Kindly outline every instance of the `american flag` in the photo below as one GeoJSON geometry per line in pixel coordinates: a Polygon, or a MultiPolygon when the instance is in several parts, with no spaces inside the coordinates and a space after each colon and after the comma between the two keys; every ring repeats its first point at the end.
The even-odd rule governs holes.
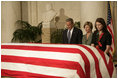
{"type": "Polygon", "coordinates": [[[109,51],[111,55],[113,55],[115,46],[114,39],[114,34],[113,25],[111,13],[111,6],[109,0],[108,2],[108,11],[107,24],[107,28],[110,33],[112,36],[112,42],[110,51],[109,51]]]}
{"type": "MultiPolygon", "coordinates": [[[[80,45],[72,44],[73,45],[67,44],[42,44],[24,43],[2,43],[1,48],[1,76],[15,77],[18,78],[106,78],[115,77],[116,79],[116,70],[113,65],[109,64],[109,58],[106,53],[102,52],[101,50],[97,49],[94,47],[86,45],[84,45],[78,44],[80,45]]],[[[112,61],[111,63],[113,63],[112,61]]]]}

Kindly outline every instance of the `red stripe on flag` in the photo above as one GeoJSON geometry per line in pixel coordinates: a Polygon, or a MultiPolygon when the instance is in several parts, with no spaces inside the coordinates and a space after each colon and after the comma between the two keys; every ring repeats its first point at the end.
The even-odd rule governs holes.
{"type": "Polygon", "coordinates": [[[113,42],[114,44],[114,36],[112,32],[112,31],[109,26],[107,27],[109,31],[112,36],[113,42]]]}
{"type": "MultiPolygon", "coordinates": [[[[64,53],[64,52],[67,53],[78,53],[78,49],[76,48],[69,48],[55,47],[48,47],[34,46],[25,46],[21,45],[23,46],[19,45],[1,45],[1,49],[12,49],[25,50],[39,51],[49,51],[50,51],[64,53]]],[[[40,53],[41,52],[39,52],[39,53],[40,53]]]]}
{"type": "Polygon", "coordinates": [[[112,36],[113,42],[114,44],[114,36],[112,31],[109,25],[107,27],[109,31],[112,36]]]}
{"type": "MultiPolygon", "coordinates": [[[[78,74],[80,77],[90,77],[90,64],[88,59],[84,53],[80,50],[76,48],[66,48],[52,47],[47,47],[33,46],[24,46],[10,45],[2,45],[2,47],[1,45],[2,49],[14,49],[27,50],[40,51],[51,51],[63,53],[65,52],[68,53],[77,53],[81,55],[84,61],[87,66],[86,67],[87,70],[86,70],[88,74],[89,75],[85,76],[85,74],[83,70],[84,69],[79,68],[79,70],[83,71],[79,74],[78,74]],[[79,75],[82,73],[83,73],[83,75],[79,75]]],[[[40,52],[39,51],[39,53],[40,53],[40,52]]],[[[79,73],[79,72],[78,71],[78,73],[79,73]]]]}
{"type": "MultiPolygon", "coordinates": [[[[102,57],[106,66],[107,69],[109,73],[110,77],[112,76],[110,70],[109,71],[110,67],[109,69],[105,56],[103,51],[97,48],[97,49],[102,57]]],[[[113,62],[112,61],[112,63],[113,63],[113,62]]]]}
{"type": "Polygon", "coordinates": [[[20,63],[28,64],[37,65],[43,66],[54,67],[60,68],[73,69],[77,69],[77,64],[78,66],[77,62],[67,61],[61,60],[57,60],[49,59],[39,58],[27,57],[13,56],[6,55],[2,55],[1,57],[1,61],[3,62],[7,62],[20,63]]]}
{"type": "Polygon", "coordinates": [[[113,53],[113,48],[111,46],[110,48],[113,53]]]}
{"type": "MultiPolygon", "coordinates": [[[[111,18],[111,22],[112,28],[113,30],[113,23],[111,18]]],[[[113,34],[114,34],[114,33],[113,32],[113,34]]]]}
{"type": "Polygon", "coordinates": [[[20,71],[16,71],[12,70],[1,69],[1,75],[4,76],[12,77],[21,78],[63,78],[65,77],[53,76],[46,75],[40,74],[32,73],[20,71]]]}
{"type": "Polygon", "coordinates": [[[77,74],[78,74],[80,78],[86,78],[87,77],[84,72],[80,64],[78,62],[78,64],[77,67],[78,65],[77,70],[77,74]]]}
{"type": "Polygon", "coordinates": [[[108,67],[110,74],[111,79],[112,77],[112,76],[114,68],[113,66],[114,66],[112,61],[113,59],[111,53],[109,59],[108,67]]]}
{"type": "Polygon", "coordinates": [[[89,51],[89,52],[93,57],[95,62],[95,66],[96,70],[97,78],[102,78],[102,77],[99,67],[99,62],[96,56],[92,50],[86,46],[82,45],[79,45],[84,48],[88,51],[89,51]]]}
{"type": "Polygon", "coordinates": [[[90,78],[90,63],[87,57],[84,53],[84,52],[78,49],[78,52],[82,57],[85,63],[85,68],[86,74],[86,78],[90,78]]]}

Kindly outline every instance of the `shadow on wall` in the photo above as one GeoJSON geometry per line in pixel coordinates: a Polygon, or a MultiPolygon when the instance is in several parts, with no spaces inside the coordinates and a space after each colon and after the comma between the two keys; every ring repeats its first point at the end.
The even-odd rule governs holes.
{"type": "Polygon", "coordinates": [[[63,8],[62,9],[61,7],[59,16],[56,16],[55,19],[55,25],[57,29],[64,29],[65,27],[66,19],[69,18],[69,17],[65,15],[65,12],[63,8]]]}

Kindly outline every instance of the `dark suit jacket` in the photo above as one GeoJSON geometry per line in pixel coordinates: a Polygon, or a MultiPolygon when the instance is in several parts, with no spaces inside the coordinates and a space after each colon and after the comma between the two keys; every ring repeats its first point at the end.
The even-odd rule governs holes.
{"type": "MultiPolygon", "coordinates": [[[[70,43],[71,44],[82,44],[82,38],[83,34],[81,30],[75,27],[74,27],[71,38],[70,43]]],[[[68,44],[68,40],[67,35],[68,29],[67,29],[63,31],[63,38],[62,36],[63,40],[63,44],[68,44]]]]}

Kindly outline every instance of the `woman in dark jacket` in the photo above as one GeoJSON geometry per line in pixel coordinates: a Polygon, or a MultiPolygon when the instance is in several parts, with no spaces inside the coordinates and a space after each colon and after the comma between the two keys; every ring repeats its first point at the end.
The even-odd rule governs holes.
{"type": "Polygon", "coordinates": [[[103,53],[108,53],[111,46],[112,40],[112,38],[109,32],[108,32],[106,24],[103,18],[97,18],[95,24],[96,31],[94,32],[92,38],[92,42],[91,46],[93,46],[102,50],[103,51],[105,52],[103,53]]]}

